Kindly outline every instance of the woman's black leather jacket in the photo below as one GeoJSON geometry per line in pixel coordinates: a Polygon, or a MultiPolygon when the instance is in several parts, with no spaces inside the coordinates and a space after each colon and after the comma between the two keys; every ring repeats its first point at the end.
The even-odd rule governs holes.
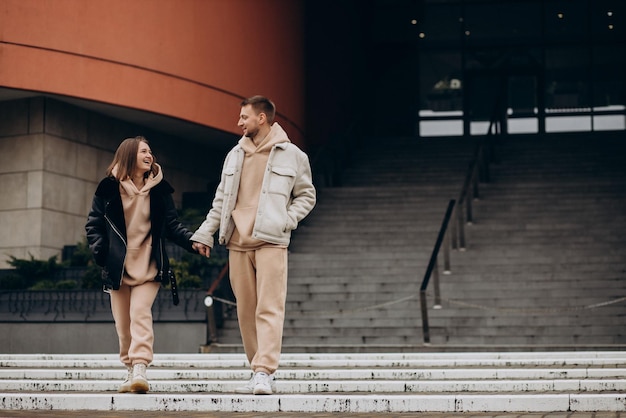
{"type": "MultiPolygon", "coordinates": [[[[102,275],[103,286],[105,291],[118,290],[122,282],[127,243],[126,230],[119,185],[116,179],[110,177],[102,180],[96,190],[85,228],[89,247],[97,264],[103,268],[102,275]]],[[[163,180],[150,190],[150,210],[152,226],[152,256],[156,261],[158,272],[155,280],[166,284],[169,279],[169,259],[166,253],[164,242],[165,237],[189,251],[193,253],[191,237],[193,233],[189,231],[179,222],[172,196],[174,189],[167,181],[163,180]]]]}

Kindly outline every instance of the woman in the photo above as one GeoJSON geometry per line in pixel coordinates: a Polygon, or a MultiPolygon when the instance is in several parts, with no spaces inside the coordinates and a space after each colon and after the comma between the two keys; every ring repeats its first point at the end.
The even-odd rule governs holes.
{"type": "Polygon", "coordinates": [[[119,388],[119,392],[146,393],[149,389],[145,368],[153,361],[153,344],[154,338],[151,308],[161,286],[170,279],[169,261],[165,252],[164,237],[192,252],[191,233],[178,220],[172,197],[173,189],[163,178],[163,172],[157,162],[145,137],[126,138],[119,146],[106,172],[106,176],[97,187],[86,225],[87,240],[96,262],[102,269],[103,291],[110,293],[111,307],[119,340],[120,359],[127,368],[126,379],[119,388]]]}

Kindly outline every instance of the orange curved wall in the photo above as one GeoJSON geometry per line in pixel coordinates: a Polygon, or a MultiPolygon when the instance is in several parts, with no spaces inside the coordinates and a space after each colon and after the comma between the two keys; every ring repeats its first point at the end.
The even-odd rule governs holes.
{"type": "Polygon", "coordinates": [[[236,127],[241,99],[256,94],[266,95],[275,101],[279,115],[278,120],[297,144],[303,142],[304,112],[303,4],[300,0],[0,0],[0,86],[65,95],[164,114],[237,134],[241,131],[236,127]]]}

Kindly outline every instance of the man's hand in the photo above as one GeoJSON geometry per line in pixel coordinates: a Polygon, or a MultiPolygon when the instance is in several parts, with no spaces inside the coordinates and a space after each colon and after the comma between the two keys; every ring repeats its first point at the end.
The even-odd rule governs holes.
{"type": "Polygon", "coordinates": [[[192,248],[200,254],[208,258],[210,257],[210,247],[202,243],[198,242],[193,242],[192,247],[192,248]]]}

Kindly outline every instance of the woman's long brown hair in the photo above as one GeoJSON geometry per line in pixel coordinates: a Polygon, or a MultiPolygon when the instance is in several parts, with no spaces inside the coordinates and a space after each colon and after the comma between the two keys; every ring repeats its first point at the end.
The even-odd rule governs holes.
{"type": "MultiPolygon", "coordinates": [[[[126,138],[118,147],[115,153],[113,160],[106,170],[106,176],[115,178],[119,181],[127,178],[132,175],[136,167],[138,149],[141,142],[143,142],[149,145],[148,141],[143,135],[130,138],[126,138]],[[113,169],[117,166],[115,176],[113,173],[113,169]]],[[[153,153],[153,163],[151,169],[145,173],[146,178],[152,172],[155,176],[158,172],[158,169],[156,165],[156,158],[153,153]]]]}

